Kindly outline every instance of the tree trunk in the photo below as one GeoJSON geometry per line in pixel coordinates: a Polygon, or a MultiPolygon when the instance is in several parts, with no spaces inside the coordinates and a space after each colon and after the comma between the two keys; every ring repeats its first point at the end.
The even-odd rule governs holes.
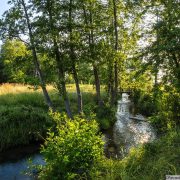
{"type": "MultiPolygon", "coordinates": [[[[118,36],[117,21],[117,11],[116,0],[113,0],[113,4],[114,20],[114,24],[115,40],[115,50],[117,53],[118,49],[118,36]]],[[[113,102],[115,101],[117,97],[118,87],[118,64],[117,59],[115,59],[114,66],[114,94],[112,102],[113,102]]]]}
{"type": "Polygon", "coordinates": [[[58,33],[56,34],[56,32],[54,30],[54,26],[52,16],[52,8],[51,10],[52,4],[49,4],[50,2],[48,1],[48,7],[49,19],[51,27],[51,31],[52,35],[54,50],[56,63],[57,63],[58,74],[59,82],[57,82],[57,86],[60,96],[61,94],[64,101],[64,103],[68,117],[72,119],[73,119],[72,113],[71,110],[66,88],[65,79],[64,66],[63,61],[62,57],[63,58],[60,54],[59,47],[56,39],[56,35],[58,37],[58,33]]]}
{"type": "Polygon", "coordinates": [[[175,53],[172,52],[172,54],[171,52],[172,56],[175,66],[175,68],[173,68],[173,71],[178,83],[178,87],[180,87],[180,69],[178,60],[175,54],[175,53]]]}
{"type": "Polygon", "coordinates": [[[29,35],[31,47],[33,57],[33,61],[36,69],[38,73],[39,78],[41,87],[44,95],[45,100],[49,108],[53,109],[52,101],[51,100],[46,88],[46,86],[43,76],[42,72],[40,68],[39,62],[37,56],[36,50],[34,42],[34,38],[32,32],[32,30],[29,18],[27,11],[27,10],[24,0],[21,0],[22,5],[24,9],[25,15],[26,20],[29,33],[29,35]]]}
{"type": "Polygon", "coordinates": [[[108,77],[108,90],[109,102],[112,106],[114,102],[114,87],[113,89],[114,85],[113,70],[113,63],[111,62],[109,62],[108,69],[108,74],[109,72],[108,77]]]}
{"type": "Polygon", "coordinates": [[[98,69],[96,65],[93,65],[93,69],[95,80],[96,93],[98,104],[100,107],[103,105],[103,102],[101,98],[100,87],[100,82],[98,73],[98,69]]]}
{"type": "MultiPolygon", "coordinates": [[[[98,71],[98,69],[97,65],[94,64],[96,63],[92,63],[93,67],[94,76],[96,89],[96,95],[99,107],[101,107],[103,104],[103,102],[101,98],[100,83],[98,71]]],[[[90,12],[90,24],[89,24],[91,28],[90,32],[89,33],[89,46],[91,55],[91,59],[94,61],[95,61],[94,52],[94,36],[93,25],[93,21],[92,12],[90,12]]],[[[87,24],[88,26],[88,23],[87,24]]]]}
{"type": "Polygon", "coordinates": [[[74,64],[72,68],[73,74],[73,76],[75,81],[77,96],[78,108],[78,112],[80,115],[83,111],[82,96],[80,89],[78,76],[77,73],[75,66],[74,64]]]}
{"type": "Polygon", "coordinates": [[[54,43],[54,49],[56,57],[56,60],[57,66],[59,73],[58,71],[59,81],[61,82],[57,82],[58,90],[60,94],[61,95],[62,95],[64,102],[67,114],[69,118],[73,119],[73,118],[70,106],[69,99],[67,95],[67,93],[65,81],[65,77],[63,65],[62,58],[60,55],[60,54],[57,43],[55,39],[55,38],[53,39],[54,43]]]}
{"type": "Polygon", "coordinates": [[[78,111],[79,114],[81,114],[83,110],[82,109],[82,97],[80,88],[79,83],[79,81],[76,68],[76,61],[75,63],[76,59],[74,49],[73,41],[72,30],[73,32],[72,25],[72,0],[70,0],[69,9],[69,28],[70,44],[70,54],[72,66],[72,70],[73,76],[75,82],[77,95],[78,111]]]}

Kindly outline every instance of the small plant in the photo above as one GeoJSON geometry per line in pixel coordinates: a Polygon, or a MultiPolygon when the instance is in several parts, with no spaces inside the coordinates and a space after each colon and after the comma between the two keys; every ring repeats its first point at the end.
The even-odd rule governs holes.
{"type": "Polygon", "coordinates": [[[51,130],[49,131],[49,135],[44,144],[41,151],[45,158],[46,162],[46,166],[42,170],[39,176],[42,179],[73,179],[79,177],[77,176],[82,176],[87,177],[92,168],[101,160],[103,153],[103,142],[100,135],[98,135],[98,125],[95,120],[88,121],[77,116],[72,120],[68,119],[66,115],[57,113],[51,113],[57,125],[55,132],[51,130]]]}

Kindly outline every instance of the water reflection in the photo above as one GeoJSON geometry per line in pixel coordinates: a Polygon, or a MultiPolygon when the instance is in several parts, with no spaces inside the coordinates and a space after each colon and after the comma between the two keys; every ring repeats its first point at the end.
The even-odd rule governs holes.
{"type": "Polygon", "coordinates": [[[34,180],[37,173],[35,170],[32,170],[32,175],[31,177],[25,174],[25,172],[27,172],[29,164],[29,158],[31,158],[33,164],[36,165],[41,165],[45,164],[45,163],[42,156],[36,151],[40,148],[36,145],[37,146],[33,145],[34,146],[29,146],[25,147],[17,148],[7,151],[3,153],[0,153],[0,176],[0,180],[34,180]]]}
{"type": "Polygon", "coordinates": [[[128,94],[124,93],[122,95],[122,100],[118,101],[117,120],[115,124],[113,129],[113,133],[114,141],[117,146],[121,152],[121,153],[126,154],[129,152],[130,148],[138,145],[141,144],[152,141],[155,139],[155,132],[151,125],[148,123],[142,115],[138,116],[132,116],[129,111],[129,108],[130,102],[128,98],[128,94]]]}

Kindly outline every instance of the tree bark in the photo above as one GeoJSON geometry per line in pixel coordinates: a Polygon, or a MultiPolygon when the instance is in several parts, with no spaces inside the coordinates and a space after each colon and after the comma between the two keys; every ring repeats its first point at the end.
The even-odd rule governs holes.
{"type": "Polygon", "coordinates": [[[98,104],[100,107],[103,105],[103,102],[101,98],[100,87],[100,82],[98,73],[98,69],[96,65],[93,65],[93,69],[95,80],[96,93],[98,104]]]}
{"type": "MultiPolygon", "coordinates": [[[[94,62],[93,64],[92,62],[94,75],[96,90],[96,95],[99,107],[101,107],[103,104],[102,98],[101,97],[100,82],[98,70],[97,64],[96,66],[94,62]]],[[[94,49],[94,37],[93,24],[93,20],[92,13],[90,10],[90,20],[89,24],[91,28],[90,32],[89,33],[89,46],[92,60],[95,61],[94,54],[95,54],[94,49]]],[[[86,19],[87,17],[86,12],[85,13],[85,9],[84,7],[84,12],[85,17],[86,19]]],[[[88,23],[87,19],[86,20],[87,26],[88,24],[88,23]]]]}
{"type": "Polygon", "coordinates": [[[60,83],[59,81],[58,84],[58,89],[61,96],[61,93],[64,101],[64,102],[67,114],[69,118],[73,119],[73,118],[70,106],[69,99],[67,95],[67,93],[65,81],[65,75],[63,66],[62,57],[61,58],[60,54],[57,42],[56,42],[55,38],[53,38],[54,46],[54,51],[56,56],[56,60],[57,66],[59,72],[58,73],[60,83]]]}
{"type": "Polygon", "coordinates": [[[73,39],[72,32],[73,34],[72,23],[72,0],[70,0],[69,7],[69,28],[70,44],[70,56],[72,65],[72,69],[73,77],[75,82],[77,95],[78,112],[80,115],[83,111],[82,106],[83,105],[82,100],[81,90],[80,89],[78,76],[76,68],[76,61],[75,63],[76,59],[74,49],[73,43],[73,39]]]}
{"type": "Polygon", "coordinates": [[[34,36],[33,36],[31,24],[29,18],[28,11],[27,13],[27,8],[25,4],[24,0],[21,0],[22,5],[24,10],[26,20],[29,33],[29,35],[31,47],[33,57],[33,61],[36,69],[37,70],[40,82],[40,85],[42,89],[44,96],[46,102],[49,108],[54,109],[50,97],[46,88],[46,86],[40,66],[37,56],[34,40],[34,36]]]}
{"type": "Polygon", "coordinates": [[[72,119],[74,119],[73,118],[70,106],[69,99],[67,95],[66,85],[65,83],[65,79],[64,66],[62,56],[60,53],[58,44],[56,38],[58,37],[58,33],[55,32],[54,27],[52,16],[52,8],[51,10],[52,4],[48,1],[47,0],[48,6],[49,19],[50,23],[52,36],[54,49],[56,63],[57,63],[58,74],[59,82],[57,82],[57,86],[60,96],[61,94],[64,101],[64,103],[68,117],[72,119]]]}
{"type": "Polygon", "coordinates": [[[175,65],[175,69],[174,67],[173,70],[174,74],[177,79],[178,83],[178,88],[180,84],[180,69],[178,60],[175,54],[175,53],[172,52],[171,55],[172,53],[172,57],[175,65]]]}
{"type": "Polygon", "coordinates": [[[78,112],[80,115],[83,111],[82,96],[80,89],[78,76],[77,73],[75,65],[72,66],[73,76],[75,81],[77,96],[78,108],[78,112]]]}
{"type": "MultiPolygon", "coordinates": [[[[116,0],[113,0],[113,6],[114,20],[114,24],[115,40],[115,48],[114,46],[116,53],[118,50],[118,33],[117,24],[118,26],[117,21],[117,9],[116,0]]],[[[118,64],[117,59],[115,59],[114,66],[114,94],[112,102],[114,102],[117,97],[118,87],[118,64]]]]}

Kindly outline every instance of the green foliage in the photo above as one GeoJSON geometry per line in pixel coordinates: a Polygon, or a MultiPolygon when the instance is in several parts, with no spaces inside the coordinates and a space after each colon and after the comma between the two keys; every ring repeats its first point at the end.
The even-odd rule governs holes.
{"type": "MultiPolygon", "coordinates": [[[[6,94],[0,96],[0,107],[5,111],[6,109],[9,115],[9,112],[11,108],[13,110],[12,113],[11,119],[13,119],[14,110],[13,109],[17,109],[18,113],[22,112],[19,110],[25,108],[23,109],[33,108],[33,112],[37,110],[37,113],[42,113],[42,117],[48,110],[48,108],[44,101],[43,96],[41,93],[36,91],[32,92],[27,92],[19,91],[22,93],[18,93],[18,91],[16,88],[12,90],[13,86],[11,86],[2,91],[6,91],[15,92],[15,94],[10,93],[6,94]]],[[[81,95],[83,96],[84,108],[84,116],[88,119],[92,119],[92,116],[96,117],[96,113],[99,113],[95,101],[95,94],[86,92],[85,92],[81,95]]],[[[105,108],[103,108],[104,110],[101,110],[101,116],[99,115],[96,119],[100,126],[100,127],[105,129],[109,128],[112,124],[114,120],[113,115],[109,107],[105,108]],[[104,116],[102,112],[102,111],[104,111],[104,116]],[[106,111],[108,112],[110,113],[106,113],[106,111]]],[[[59,101],[58,95],[56,91],[52,90],[50,93],[54,106],[61,112],[65,112],[65,109],[63,105],[63,101],[59,101]]],[[[71,106],[74,114],[78,113],[77,112],[76,98],[76,94],[74,93],[75,89],[71,89],[69,86],[70,89],[69,96],[71,102],[71,106]]],[[[7,146],[9,147],[13,147],[15,143],[16,144],[17,144],[15,139],[12,143],[7,146]]],[[[15,124],[18,119],[19,115],[17,115],[17,119],[15,116],[13,121],[15,124]]],[[[35,122],[34,126],[38,125],[36,129],[41,128],[38,124],[39,121],[37,119],[37,125],[35,122]]],[[[22,90],[24,87],[24,91],[28,91],[27,87],[25,86],[21,86],[22,90]]],[[[1,118],[1,119],[6,118],[8,118],[6,114],[3,114],[1,118]]],[[[49,126],[45,126],[44,132],[46,132],[49,126]]],[[[3,137],[8,136],[8,132],[7,130],[7,135],[5,131],[3,137]]],[[[31,121],[31,119],[26,119],[26,123],[28,124],[28,121],[31,121]]],[[[26,131],[27,128],[26,125],[22,131],[26,131]]],[[[8,124],[5,125],[8,126],[9,121],[4,121],[8,124]]],[[[23,114],[22,113],[22,117],[24,113],[24,110],[22,110],[23,114]]],[[[21,129],[17,129],[17,131],[21,131],[21,129]]],[[[6,139],[3,139],[4,143],[5,143],[6,139]]],[[[25,118],[31,118],[29,117],[25,116],[27,117],[25,118]]],[[[6,149],[5,147],[2,149],[6,149]]],[[[31,113],[30,111],[27,112],[31,113]]],[[[45,120],[46,122],[46,117],[45,120]]]]}
{"type": "MultiPolygon", "coordinates": [[[[158,72],[163,69],[163,73],[161,75],[163,78],[163,82],[165,83],[172,84],[178,88],[179,85],[180,87],[180,82],[179,59],[179,55],[180,55],[179,51],[180,45],[179,46],[180,33],[179,20],[180,16],[180,12],[178,11],[179,7],[179,2],[175,0],[173,1],[168,0],[170,1],[158,1],[152,4],[157,6],[154,8],[153,13],[157,16],[157,20],[155,24],[153,26],[151,32],[150,30],[151,37],[153,33],[154,34],[155,40],[151,41],[147,47],[148,48],[142,49],[143,59],[146,59],[145,66],[151,69],[151,74],[155,76],[156,76],[158,72]]],[[[146,36],[147,38],[147,33],[146,36]]]]}
{"type": "Polygon", "coordinates": [[[27,82],[30,78],[30,76],[34,76],[34,72],[32,68],[32,63],[30,60],[30,51],[29,51],[24,43],[20,41],[16,40],[6,40],[6,42],[2,45],[1,50],[1,60],[4,64],[4,67],[3,72],[7,77],[9,82],[19,82],[23,83],[27,82]]]}
{"type": "Polygon", "coordinates": [[[42,140],[42,137],[45,137],[46,132],[48,128],[52,125],[52,120],[51,122],[50,118],[47,113],[45,113],[42,109],[35,107],[37,108],[35,108],[31,106],[22,106],[24,105],[12,107],[14,106],[2,106],[1,104],[0,109],[0,118],[1,116],[0,123],[0,130],[1,128],[0,135],[0,151],[4,150],[10,147],[13,147],[19,145],[23,145],[28,144],[33,141],[42,140]]]}
{"type": "Polygon", "coordinates": [[[77,116],[72,120],[68,119],[66,115],[57,113],[51,113],[54,119],[57,124],[56,129],[56,134],[51,129],[49,132],[45,144],[42,149],[42,152],[45,158],[46,162],[46,166],[42,170],[40,174],[40,179],[73,179],[78,178],[79,175],[84,176],[88,176],[90,170],[101,160],[103,152],[103,142],[100,135],[98,135],[98,125],[95,120],[88,121],[77,116]]]}
{"type": "Polygon", "coordinates": [[[149,116],[153,115],[156,112],[157,108],[155,101],[154,103],[154,98],[152,92],[151,93],[147,92],[139,91],[141,90],[137,90],[133,92],[132,98],[134,103],[135,103],[136,111],[144,115],[149,116]]]}
{"type": "Polygon", "coordinates": [[[113,108],[109,105],[105,105],[101,107],[96,107],[95,113],[96,112],[97,121],[102,129],[107,129],[111,127],[114,123],[116,119],[115,118],[115,109],[113,108]]]}
{"type": "Polygon", "coordinates": [[[163,133],[168,131],[172,131],[175,128],[180,125],[179,119],[180,115],[180,103],[179,98],[180,100],[180,95],[178,91],[174,88],[166,87],[161,91],[160,90],[156,100],[158,112],[149,118],[151,122],[158,130],[158,131],[163,133]]]}
{"type": "Polygon", "coordinates": [[[132,94],[132,98],[135,104],[136,110],[138,112],[144,115],[149,116],[149,121],[159,130],[157,131],[163,133],[165,132],[173,129],[179,126],[179,121],[180,113],[179,115],[180,109],[180,103],[179,101],[180,97],[179,93],[177,89],[169,85],[165,85],[167,86],[160,86],[156,88],[158,89],[152,89],[152,91],[148,92],[139,91],[135,91],[133,95],[132,94]]]}

